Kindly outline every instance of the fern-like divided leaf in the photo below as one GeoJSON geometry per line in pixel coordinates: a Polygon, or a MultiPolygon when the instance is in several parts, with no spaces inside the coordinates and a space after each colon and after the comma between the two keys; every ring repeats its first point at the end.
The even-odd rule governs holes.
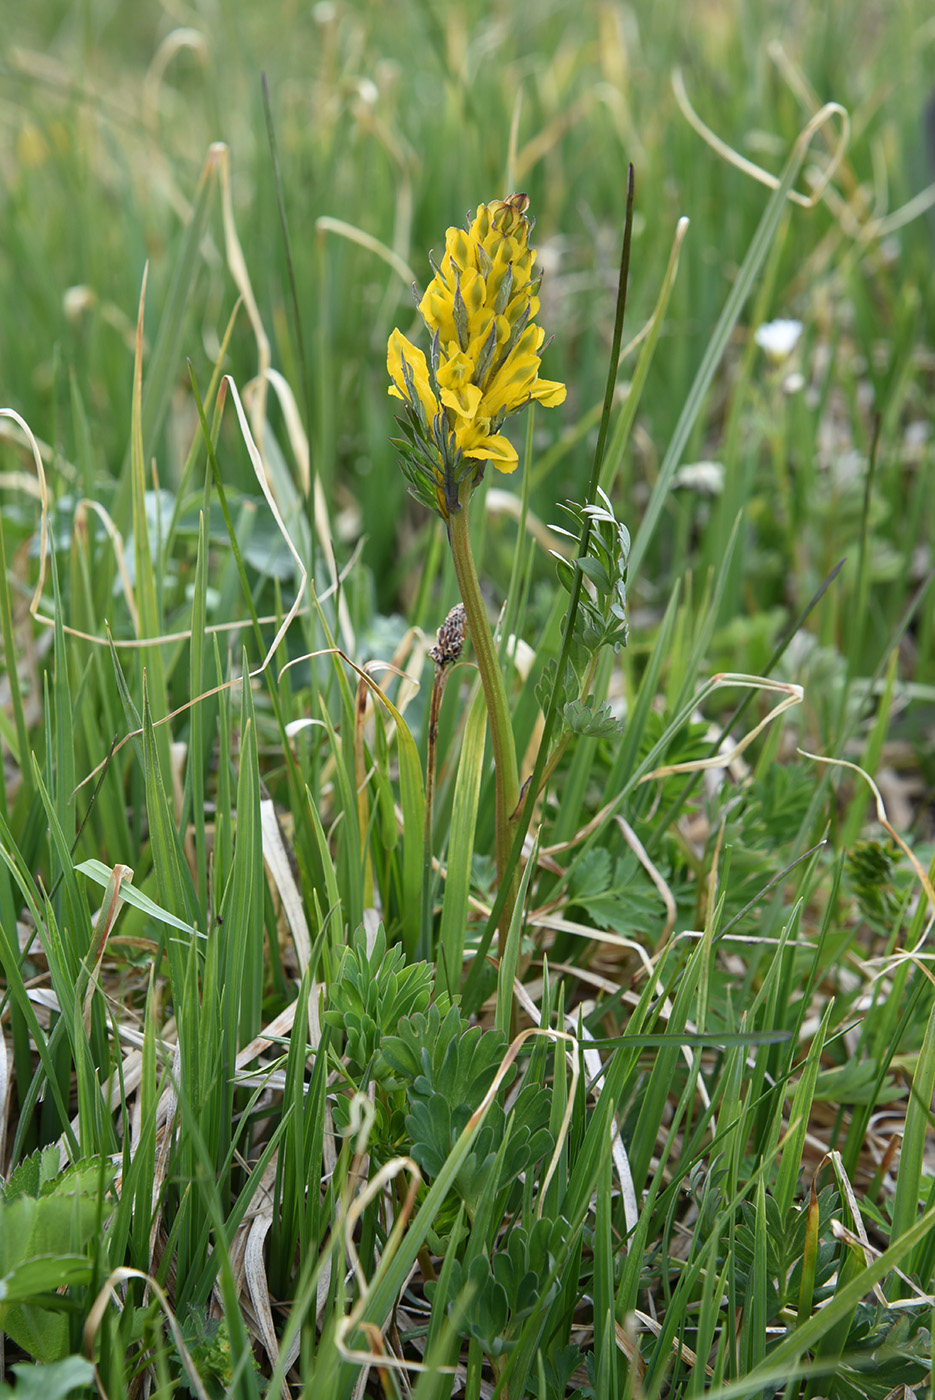
{"type": "MultiPolygon", "coordinates": [[[[409,1112],[404,1121],[413,1156],[429,1179],[436,1176],[492,1083],[507,1048],[507,1038],[499,1031],[467,1027],[454,1006],[443,1017],[437,1005],[430,1006],[425,1014],[418,1013],[400,1023],[398,1034],[384,1039],[382,1052],[389,1067],[405,1082],[409,1112]]],[[[521,1175],[552,1150],[553,1139],[548,1129],[550,1102],[548,1091],[533,1083],[522,1087],[507,1115],[499,1099],[492,1104],[457,1177],[456,1188],[472,1217],[487,1191],[511,1193],[521,1175]]],[[[516,1071],[511,1068],[500,1087],[503,1094],[516,1071]]]]}
{"type": "Polygon", "coordinates": [[[325,1024],[346,1036],[346,1059],[350,1072],[383,1082],[387,1077],[388,1067],[382,1053],[384,1036],[396,1029],[404,1018],[427,1007],[434,987],[434,971],[426,961],[405,965],[403,949],[397,944],[388,949],[384,928],[381,924],[368,955],[364,928],[358,930],[331,985],[331,1002],[324,1015],[325,1024]]]}
{"type": "Polygon", "coordinates": [[[553,525],[556,532],[578,542],[589,524],[587,550],[583,556],[571,561],[556,553],[559,582],[571,592],[577,571],[590,585],[581,591],[575,626],[576,638],[590,651],[610,645],[618,652],[628,641],[626,582],[631,541],[627,528],[616,519],[609,498],[601,491],[601,504],[580,505],[573,502],[561,503],[560,507],[572,522],[572,530],[553,525]]]}
{"type": "MultiPolygon", "coordinates": [[[[538,1307],[547,1309],[559,1291],[558,1281],[548,1279],[555,1271],[555,1260],[561,1248],[566,1221],[541,1219],[529,1231],[517,1225],[505,1235],[501,1246],[490,1255],[484,1250],[465,1266],[459,1261],[454,1262],[449,1293],[449,1316],[459,1318],[458,1331],[463,1338],[476,1340],[488,1356],[496,1358],[512,1350],[517,1326],[538,1307]]],[[[426,1283],[426,1296],[432,1302],[437,1284],[426,1283]]]]}
{"type": "Polygon", "coordinates": [[[578,699],[564,705],[562,714],[565,725],[573,733],[599,738],[610,737],[622,733],[623,725],[614,715],[609,704],[604,701],[595,706],[586,705],[578,699]]]}

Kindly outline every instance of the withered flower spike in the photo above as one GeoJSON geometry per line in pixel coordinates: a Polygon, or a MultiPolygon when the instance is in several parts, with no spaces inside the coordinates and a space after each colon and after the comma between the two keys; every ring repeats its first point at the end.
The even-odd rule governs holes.
{"type": "Polygon", "coordinates": [[[458,602],[449,612],[444,622],[437,630],[436,644],[430,648],[428,654],[438,667],[450,666],[458,661],[463,649],[466,633],[466,615],[464,605],[458,602]]]}

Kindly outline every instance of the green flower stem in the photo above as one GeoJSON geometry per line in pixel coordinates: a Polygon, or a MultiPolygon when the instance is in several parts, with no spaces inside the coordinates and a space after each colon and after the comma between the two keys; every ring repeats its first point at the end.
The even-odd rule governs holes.
{"type": "MultiPolygon", "coordinates": [[[[482,684],[488,713],[495,770],[495,853],[498,876],[501,880],[509,856],[513,833],[512,820],[519,803],[519,781],[512,721],[505,687],[481,593],[471,546],[468,507],[473,483],[469,478],[462,483],[459,493],[460,509],[451,513],[448,523],[454,566],[482,684]]],[[[514,871],[499,923],[501,934],[505,936],[510,924],[518,888],[518,872],[514,871]]]]}
{"type": "Polygon", "coordinates": [[[444,691],[450,671],[450,666],[436,662],[434,679],[430,702],[427,743],[425,795],[422,912],[419,956],[427,959],[431,957],[431,902],[433,835],[433,815],[436,778],[438,725],[444,691]]]}
{"type": "MultiPolygon", "coordinates": [[[[570,732],[565,732],[557,743],[546,761],[538,787],[538,794],[542,794],[557,768],[569,745],[571,737],[570,732]]],[[[599,659],[599,651],[593,651],[584,678],[579,690],[579,698],[582,703],[587,703],[593,685],[599,659]]]]}

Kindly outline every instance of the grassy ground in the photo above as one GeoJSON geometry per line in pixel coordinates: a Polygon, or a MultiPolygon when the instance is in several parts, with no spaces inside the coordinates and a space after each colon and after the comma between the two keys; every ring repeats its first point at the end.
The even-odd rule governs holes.
{"type": "Polygon", "coordinates": [[[934,25],[924,3],[384,4],[129,6],[48,3],[0,15],[0,566],[0,739],[0,1394],[440,1396],[885,1396],[930,1388],[935,1277],[935,999],[930,965],[935,737],[934,25]],[[500,650],[522,780],[542,753],[549,781],[534,805],[515,916],[498,931],[494,778],[473,650],[451,671],[431,745],[432,641],[459,594],[444,524],[409,497],[397,463],[385,344],[395,326],[428,349],[409,294],[470,208],[516,189],[529,192],[542,281],[543,374],[569,386],[564,405],[516,420],[517,474],[488,473],[471,510],[475,555],[500,650]],[[612,410],[602,419],[630,161],[637,182],[623,355],[612,410]],[[611,507],[576,617],[551,549],[576,552],[598,481],[611,507]],[[595,629],[625,582],[630,644],[595,648],[595,629]],[[782,318],[802,323],[794,346],[771,352],[757,329],[782,318]]]}

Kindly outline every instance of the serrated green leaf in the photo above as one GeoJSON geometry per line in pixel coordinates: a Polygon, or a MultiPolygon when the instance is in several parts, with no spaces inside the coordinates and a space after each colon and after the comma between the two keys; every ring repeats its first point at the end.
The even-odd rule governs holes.
{"type": "Polygon", "coordinates": [[[613,714],[610,705],[605,702],[593,707],[576,700],[562,706],[562,716],[567,728],[577,734],[597,738],[611,737],[622,732],[624,726],[613,714]]]}

